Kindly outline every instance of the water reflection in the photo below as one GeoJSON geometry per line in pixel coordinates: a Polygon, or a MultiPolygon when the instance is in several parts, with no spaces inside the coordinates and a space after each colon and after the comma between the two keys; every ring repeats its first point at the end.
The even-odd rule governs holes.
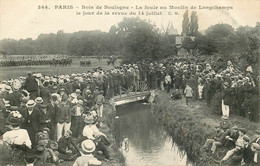
{"type": "Polygon", "coordinates": [[[149,110],[151,108],[148,106],[142,105],[139,103],[135,103],[117,107],[119,117],[116,121],[116,139],[118,143],[122,145],[123,153],[126,159],[126,164],[130,166],[139,165],[161,165],[159,166],[168,165],[187,165],[186,162],[187,161],[186,157],[183,153],[179,153],[177,146],[173,144],[171,139],[167,135],[163,129],[162,123],[158,122],[156,118],[152,116],[149,110]]]}

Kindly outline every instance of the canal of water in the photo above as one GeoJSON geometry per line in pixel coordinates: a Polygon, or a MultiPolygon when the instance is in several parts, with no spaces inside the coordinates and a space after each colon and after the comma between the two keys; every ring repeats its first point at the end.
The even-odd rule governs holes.
{"type": "Polygon", "coordinates": [[[192,165],[187,162],[187,157],[184,152],[179,150],[177,146],[167,134],[164,129],[162,123],[157,120],[157,118],[152,115],[150,109],[152,108],[148,105],[143,105],[140,103],[132,103],[125,105],[119,106],[115,109],[117,109],[118,118],[116,120],[117,125],[116,129],[117,136],[116,141],[121,143],[123,154],[126,160],[126,165],[131,166],[144,166],[142,165],[151,166],[168,166],[170,165],[177,166],[192,165]]]}

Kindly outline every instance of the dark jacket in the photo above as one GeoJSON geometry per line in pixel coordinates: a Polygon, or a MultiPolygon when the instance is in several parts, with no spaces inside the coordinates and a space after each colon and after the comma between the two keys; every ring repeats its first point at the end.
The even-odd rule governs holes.
{"type": "Polygon", "coordinates": [[[233,101],[233,98],[231,94],[231,90],[229,89],[224,89],[223,96],[224,104],[227,105],[231,105],[233,101]]]}
{"type": "Polygon", "coordinates": [[[11,94],[5,94],[4,97],[5,100],[9,101],[9,104],[12,106],[17,106],[14,104],[18,103],[16,101],[16,99],[13,93],[9,93],[11,94]]]}
{"type": "Polygon", "coordinates": [[[52,103],[48,103],[50,104],[47,104],[47,108],[51,115],[51,123],[52,123],[56,124],[57,122],[56,123],[57,110],[58,108],[56,104],[51,105],[53,104],[52,103]]]}
{"type": "Polygon", "coordinates": [[[51,98],[51,91],[47,88],[41,88],[40,91],[40,97],[42,97],[44,103],[49,103],[51,98]]]}
{"type": "Polygon", "coordinates": [[[33,91],[37,91],[38,89],[38,84],[35,78],[31,76],[30,76],[26,78],[24,85],[24,89],[25,89],[29,92],[33,91]]]}
{"type": "Polygon", "coordinates": [[[28,110],[28,109],[21,110],[21,114],[24,118],[24,120],[22,124],[21,123],[21,127],[28,130],[29,129],[33,129],[35,133],[36,132],[39,132],[40,128],[39,130],[39,119],[40,121],[39,110],[35,107],[34,107],[32,112],[30,116],[28,110]]]}
{"type": "Polygon", "coordinates": [[[56,118],[56,122],[59,123],[70,123],[71,121],[71,113],[69,105],[60,105],[57,110],[56,118]]]}
{"type": "Polygon", "coordinates": [[[73,150],[71,149],[75,148],[79,154],[80,149],[79,151],[79,149],[74,142],[71,137],[67,138],[65,138],[64,136],[60,138],[58,142],[58,151],[61,153],[66,154],[66,150],[68,149],[69,150],[73,150]]]}
{"type": "Polygon", "coordinates": [[[21,104],[22,93],[19,91],[14,91],[13,93],[13,97],[14,95],[15,101],[14,106],[20,106],[21,104]]]}

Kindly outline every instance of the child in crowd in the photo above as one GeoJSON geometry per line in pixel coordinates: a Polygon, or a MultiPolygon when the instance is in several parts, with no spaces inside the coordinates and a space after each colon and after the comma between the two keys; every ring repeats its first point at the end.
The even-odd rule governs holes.
{"type": "Polygon", "coordinates": [[[191,108],[192,106],[191,104],[190,101],[193,96],[193,91],[191,87],[187,84],[186,85],[186,86],[184,90],[184,94],[186,98],[186,103],[188,107],[189,104],[191,108]]]}

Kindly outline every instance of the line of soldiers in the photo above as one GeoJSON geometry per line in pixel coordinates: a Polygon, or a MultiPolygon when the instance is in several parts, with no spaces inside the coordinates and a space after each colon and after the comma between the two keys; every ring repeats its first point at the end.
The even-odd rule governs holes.
{"type": "Polygon", "coordinates": [[[14,59],[5,60],[1,60],[0,63],[0,67],[20,66],[28,66],[43,65],[49,65],[54,67],[58,66],[62,66],[67,67],[71,65],[72,61],[72,59],[70,58],[63,58],[61,59],[23,59],[17,60],[19,59],[12,60],[14,59]]]}

